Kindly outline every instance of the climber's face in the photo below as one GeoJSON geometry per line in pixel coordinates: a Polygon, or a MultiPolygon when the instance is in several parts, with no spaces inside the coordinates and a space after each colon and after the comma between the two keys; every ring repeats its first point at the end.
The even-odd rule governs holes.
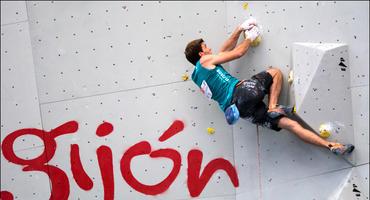
{"type": "Polygon", "coordinates": [[[207,46],[204,42],[201,44],[202,52],[199,52],[199,54],[202,58],[203,55],[211,55],[212,53],[212,49],[207,47],[207,46]]]}

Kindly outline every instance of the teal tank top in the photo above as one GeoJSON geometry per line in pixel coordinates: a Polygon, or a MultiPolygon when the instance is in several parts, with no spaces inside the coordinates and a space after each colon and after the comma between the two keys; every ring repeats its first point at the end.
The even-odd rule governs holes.
{"type": "Polygon", "coordinates": [[[217,101],[220,107],[224,111],[231,104],[233,93],[235,85],[240,81],[234,77],[227,72],[221,65],[217,65],[214,69],[210,70],[202,66],[199,60],[195,66],[194,70],[192,74],[192,79],[195,83],[200,88],[202,93],[206,95],[207,98],[217,101]]]}

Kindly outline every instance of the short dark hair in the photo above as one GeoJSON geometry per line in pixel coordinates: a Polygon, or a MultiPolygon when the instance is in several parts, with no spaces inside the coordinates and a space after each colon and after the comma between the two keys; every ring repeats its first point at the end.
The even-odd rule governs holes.
{"type": "Polygon", "coordinates": [[[203,52],[202,51],[201,43],[204,42],[202,38],[191,41],[191,42],[188,43],[185,49],[185,53],[184,51],[187,60],[195,66],[199,59],[200,59],[199,52],[203,52]]]}

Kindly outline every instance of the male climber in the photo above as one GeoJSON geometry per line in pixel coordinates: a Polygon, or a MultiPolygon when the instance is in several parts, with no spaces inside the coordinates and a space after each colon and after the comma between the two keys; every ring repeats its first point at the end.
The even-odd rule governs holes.
{"type": "Polygon", "coordinates": [[[206,97],[217,101],[221,109],[226,113],[233,105],[240,117],[248,120],[255,124],[260,125],[278,131],[285,129],[293,133],[306,142],[320,146],[328,149],[335,154],[342,155],[353,152],[354,146],[351,144],[343,144],[326,141],[313,132],[304,128],[296,121],[288,118],[289,107],[282,106],[278,105],[278,99],[281,90],[283,77],[281,71],[277,68],[272,67],[253,76],[247,80],[238,80],[227,72],[221,65],[222,64],[242,57],[247,51],[250,45],[260,34],[260,29],[254,18],[247,20],[236,28],[229,38],[223,44],[217,54],[213,54],[211,50],[202,39],[197,39],[188,43],[185,50],[186,59],[195,66],[192,75],[192,79],[206,97]],[[245,34],[245,38],[237,47],[236,44],[241,33],[245,34]],[[262,101],[267,93],[268,95],[268,106],[262,101]]]}

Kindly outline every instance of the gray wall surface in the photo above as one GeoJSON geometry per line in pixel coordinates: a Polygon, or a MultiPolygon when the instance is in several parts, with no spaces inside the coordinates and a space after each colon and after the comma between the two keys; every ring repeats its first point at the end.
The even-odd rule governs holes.
{"type": "MultiPolygon", "coordinates": [[[[202,191],[196,198],[209,200],[270,199],[367,199],[369,195],[369,124],[369,2],[326,1],[294,2],[225,2],[221,1],[201,2],[136,1],[130,2],[81,2],[1,1],[1,141],[2,145],[1,162],[1,195],[13,195],[14,199],[48,199],[57,193],[52,187],[48,177],[58,174],[53,172],[23,171],[27,165],[13,163],[6,154],[9,150],[3,141],[19,129],[34,128],[46,131],[38,137],[30,133],[17,138],[10,150],[19,158],[31,160],[46,152],[50,157],[41,158],[42,163],[62,170],[69,186],[69,199],[102,199],[110,193],[104,189],[97,152],[101,146],[107,146],[112,151],[112,169],[114,185],[113,199],[192,199],[188,186],[188,168],[197,162],[188,160],[190,151],[199,149],[203,154],[200,173],[204,172],[207,164],[216,159],[221,159],[231,164],[236,169],[239,185],[234,185],[228,174],[221,170],[215,171],[202,191]],[[244,57],[224,65],[226,69],[237,78],[246,79],[270,66],[279,67],[285,76],[279,103],[288,105],[289,93],[287,78],[293,64],[293,43],[342,43],[348,46],[348,66],[350,70],[350,91],[352,98],[353,143],[357,147],[354,152],[355,166],[326,150],[303,142],[287,131],[275,132],[240,119],[234,127],[228,125],[216,102],[206,100],[192,80],[182,81],[182,75],[191,75],[193,67],[184,57],[185,46],[191,39],[202,38],[216,52],[235,28],[252,15],[263,27],[262,41],[259,46],[250,48],[244,57]],[[178,174],[168,188],[158,195],[149,195],[141,192],[122,176],[121,159],[130,147],[145,140],[151,145],[151,151],[169,148],[177,151],[181,157],[181,166],[178,174]],[[93,182],[93,187],[87,190],[81,188],[71,168],[71,149],[73,144],[78,144],[82,167],[93,182]],[[47,148],[44,142],[55,129],[68,121],[78,122],[77,132],[56,137],[55,150],[47,148]],[[158,138],[177,120],[184,124],[184,129],[164,142],[158,138]],[[98,128],[104,121],[113,125],[112,133],[102,137],[96,135],[98,128]],[[207,132],[208,127],[216,131],[212,134],[207,132]],[[354,186],[362,193],[353,192],[354,186]]],[[[150,158],[148,154],[132,158],[131,169],[134,177],[143,184],[156,185],[166,178],[174,167],[174,163],[167,158],[150,158]]],[[[317,111],[309,117],[316,118],[321,114],[317,111]]]]}

